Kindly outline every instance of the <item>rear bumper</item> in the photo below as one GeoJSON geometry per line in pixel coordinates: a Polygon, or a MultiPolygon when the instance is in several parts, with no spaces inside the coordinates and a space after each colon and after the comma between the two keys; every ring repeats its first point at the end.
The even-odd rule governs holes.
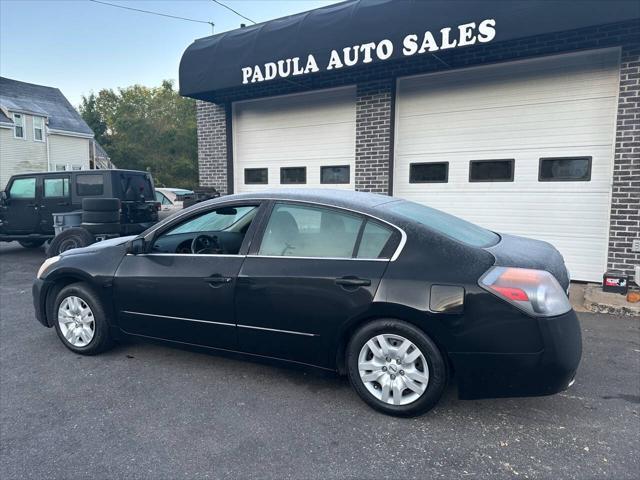
{"type": "Polygon", "coordinates": [[[537,319],[544,347],[542,351],[533,353],[455,353],[450,355],[456,371],[460,398],[468,399],[500,397],[549,395],[565,390],[571,383],[575,376],[582,355],[582,343],[580,325],[574,310],[558,317],[537,319]]]}
{"type": "Polygon", "coordinates": [[[46,327],[51,327],[46,318],[46,298],[48,290],[52,283],[36,278],[33,284],[32,289],[33,303],[37,320],[46,327]]]}

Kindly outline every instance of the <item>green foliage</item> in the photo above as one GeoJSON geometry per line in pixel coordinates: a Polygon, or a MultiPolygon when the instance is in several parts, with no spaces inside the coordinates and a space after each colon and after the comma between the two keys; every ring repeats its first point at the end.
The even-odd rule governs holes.
{"type": "Polygon", "coordinates": [[[91,94],[87,97],[83,97],[80,107],[80,114],[96,134],[96,139],[106,150],[114,164],[119,168],[150,171],[157,186],[192,188],[198,185],[197,162],[197,140],[195,106],[195,100],[181,97],[174,88],[172,81],[165,80],[160,87],[152,88],[136,85],[115,90],[103,89],[97,95],[91,94]]]}

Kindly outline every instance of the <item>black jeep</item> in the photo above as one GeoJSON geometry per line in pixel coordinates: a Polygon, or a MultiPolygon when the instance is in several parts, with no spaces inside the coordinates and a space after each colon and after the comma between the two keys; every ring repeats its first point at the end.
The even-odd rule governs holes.
{"type": "MultiPolygon", "coordinates": [[[[56,232],[54,228],[53,214],[78,211],[83,210],[83,200],[98,199],[90,201],[97,205],[100,201],[115,204],[114,218],[109,218],[109,235],[131,235],[140,233],[158,221],[158,210],[152,177],[146,172],[130,170],[88,170],[86,171],[64,171],[15,175],[10,178],[5,191],[0,192],[0,241],[17,241],[25,248],[35,248],[54,238],[56,232]]],[[[97,216],[101,213],[83,213],[83,223],[86,215],[97,216]]],[[[99,233],[99,229],[90,233],[99,233]]]]}

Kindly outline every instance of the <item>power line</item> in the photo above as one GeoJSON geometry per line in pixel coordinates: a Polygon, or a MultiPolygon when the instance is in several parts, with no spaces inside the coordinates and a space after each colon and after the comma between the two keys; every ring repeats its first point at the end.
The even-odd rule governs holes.
{"type": "Polygon", "coordinates": [[[146,10],[115,4],[99,0],[88,0],[91,2],[118,8],[128,10],[160,16],[170,18],[199,23],[212,25],[211,26],[213,30],[214,23],[209,21],[205,21],[189,18],[172,15],[146,10]]]}
{"type": "Polygon", "coordinates": [[[211,0],[215,3],[231,11],[242,18],[251,22],[254,24],[258,23],[257,22],[241,14],[237,11],[230,7],[224,4],[218,0],[211,0]]]}

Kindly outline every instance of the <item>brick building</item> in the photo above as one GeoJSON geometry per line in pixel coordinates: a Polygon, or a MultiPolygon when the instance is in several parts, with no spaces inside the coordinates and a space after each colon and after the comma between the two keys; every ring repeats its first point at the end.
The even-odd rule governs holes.
{"type": "Polygon", "coordinates": [[[633,276],[640,256],[632,241],[640,238],[640,8],[635,1],[435,1],[354,0],[197,40],[185,51],[180,68],[180,93],[198,99],[197,108],[200,183],[227,194],[285,186],[344,188],[391,194],[431,205],[492,229],[547,240],[562,252],[575,280],[598,281],[607,268],[621,270],[633,276]]]}

